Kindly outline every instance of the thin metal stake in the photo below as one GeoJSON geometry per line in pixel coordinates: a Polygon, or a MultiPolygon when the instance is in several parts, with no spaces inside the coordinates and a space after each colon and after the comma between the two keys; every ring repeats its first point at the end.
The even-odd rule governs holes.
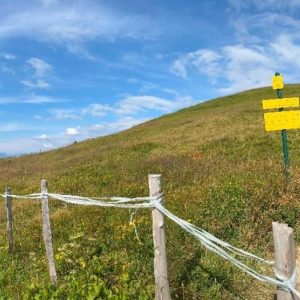
{"type": "MultiPolygon", "coordinates": [[[[289,182],[290,180],[290,172],[289,168],[290,166],[289,157],[289,153],[288,142],[287,133],[286,129],[282,129],[284,130],[281,130],[281,135],[283,150],[284,159],[285,171],[286,181],[289,182]]],[[[276,90],[277,98],[279,99],[283,98],[283,96],[282,89],[278,89],[276,90]]],[[[275,75],[276,76],[280,76],[280,73],[276,72],[275,75]]],[[[279,111],[282,111],[283,109],[284,108],[280,108],[279,111]]]]}

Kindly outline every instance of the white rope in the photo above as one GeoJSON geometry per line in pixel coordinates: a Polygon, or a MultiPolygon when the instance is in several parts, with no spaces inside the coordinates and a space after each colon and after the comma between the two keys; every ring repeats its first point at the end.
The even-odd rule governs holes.
{"type": "Polygon", "coordinates": [[[156,197],[148,197],[126,198],[117,197],[105,198],[93,198],[67,195],[55,194],[50,193],[46,196],[65,202],[80,205],[88,205],[105,207],[128,208],[153,208],[153,201],[157,202],[161,202],[162,198],[162,194],[156,197]],[[141,202],[143,203],[136,203],[141,202]]]}
{"type": "MultiPolygon", "coordinates": [[[[290,278],[275,278],[261,274],[251,268],[244,263],[238,260],[232,255],[225,251],[225,249],[230,252],[244,257],[253,259],[262,263],[273,265],[274,261],[267,260],[259,257],[253,254],[233,246],[221,240],[204,230],[174,215],[162,205],[162,194],[155,197],[138,197],[134,198],[114,197],[87,197],[49,193],[47,194],[37,193],[25,195],[14,195],[4,194],[0,195],[4,198],[8,196],[18,199],[41,199],[44,197],[49,197],[61,201],[78,205],[125,208],[132,208],[136,209],[141,208],[155,208],[177,224],[185,231],[194,236],[198,240],[209,250],[217,254],[257,280],[277,286],[289,291],[300,298],[300,293],[295,289],[296,279],[297,278],[296,269],[290,278]]],[[[135,224],[131,221],[135,212],[130,215],[130,224],[135,224]]],[[[136,234],[136,228],[134,225],[136,234]]]]}
{"type": "Polygon", "coordinates": [[[98,206],[105,207],[128,208],[153,208],[152,201],[160,202],[162,199],[162,193],[156,197],[138,197],[134,198],[118,197],[84,197],[80,196],[66,195],[51,193],[44,194],[40,193],[36,193],[25,195],[11,195],[6,193],[0,195],[4,198],[8,196],[12,198],[29,200],[34,199],[41,199],[46,196],[58,200],[69,203],[80,205],[98,206]]]}
{"type": "MultiPolygon", "coordinates": [[[[295,289],[295,280],[296,276],[294,273],[291,278],[287,279],[275,279],[269,276],[264,275],[259,273],[251,268],[228,253],[222,248],[213,242],[218,238],[211,239],[212,235],[197,227],[193,225],[188,222],[181,219],[174,215],[159,203],[154,203],[156,209],[157,209],[166,216],[177,224],[184,230],[192,235],[201,242],[203,246],[227,260],[252,277],[262,282],[268,283],[272,285],[278,286],[282,288],[291,292],[298,297],[300,297],[300,293],[295,289]]],[[[237,251],[244,254],[249,257],[269,264],[271,262],[260,258],[254,255],[249,256],[247,252],[241,251],[237,251]]],[[[240,249],[230,246],[235,250],[240,250],[240,249]]],[[[231,251],[235,253],[236,251],[231,251]]]]}
{"type": "Polygon", "coordinates": [[[24,199],[28,200],[35,199],[40,199],[42,198],[42,194],[40,193],[36,193],[24,195],[18,195],[10,194],[4,193],[6,194],[0,194],[0,196],[4,198],[9,197],[19,199],[24,199]]]}

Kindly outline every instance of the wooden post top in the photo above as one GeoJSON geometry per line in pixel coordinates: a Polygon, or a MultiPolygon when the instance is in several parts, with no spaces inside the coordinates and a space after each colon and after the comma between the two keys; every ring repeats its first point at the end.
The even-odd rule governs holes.
{"type": "Polygon", "coordinates": [[[41,192],[43,193],[47,193],[47,189],[48,183],[47,185],[47,180],[43,179],[41,181],[41,192]]]}
{"type": "Polygon", "coordinates": [[[148,180],[149,186],[150,196],[155,196],[159,195],[162,191],[162,178],[161,174],[149,174],[148,176],[148,180]]]}

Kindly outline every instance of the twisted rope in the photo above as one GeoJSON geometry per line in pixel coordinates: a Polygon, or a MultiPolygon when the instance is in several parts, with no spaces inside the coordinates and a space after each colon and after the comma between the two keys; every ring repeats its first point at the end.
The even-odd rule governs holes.
{"type": "MultiPolygon", "coordinates": [[[[34,193],[26,195],[10,195],[5,193],[0,196],[4,198],[9,197],[7,196],[17,199],[26,199],[30,200],[35,199],[43,199],[43,197],[47,197],[68,203],[79,205],[107,207],[124,208],[132,208],[136,209],[143,208],[154,208],[158,210],[188,233],[194,236],[207,249],[215,253],[252,277],[262,282],[277,286],[290,292],[300,298],[300,293],[295,289],[296,279],[297,278],[296,269],[294,271],[291,278],[275,278],[261,274],[234,257],[232,254],[255,260],[268,265],[274,265],[274,261],[267,260],[259,257],[251,253],[233,246],[228,243],[223,241],[206,231],[180,218],[173,214],[162,205],[163,193],[155,197],[138,197],[134,198],[118,197],[87,197],[49,193],[34,193]]],[[[134,212],[129,219],[132,224],[132,219],[134,212]]],[[[136,227],[134,226],[137,237],[136,227]]]]}

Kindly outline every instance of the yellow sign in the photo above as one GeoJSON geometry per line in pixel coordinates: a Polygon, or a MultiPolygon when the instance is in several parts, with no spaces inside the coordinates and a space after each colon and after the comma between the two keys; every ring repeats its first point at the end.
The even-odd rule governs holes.
{"type": "Polygon", "coordinates": [[[287,129],[295,129],[300,128],[300,112],[299,110],[296,110],[292,111],[273,112],[269,112],[264,114],[265,126],[266,131],[273,131],[287,129]]]}
{"type": "Polygon", "coordinates": [[[273,76],[272,80],[272,84],[273,90],[282,89],[283,89],[284,86],[283,77],[284,76],[281,75],[277,76],[273,76]]]}
{"type": "Polygon", "coordinates": [[[299,98],[297,97],[291,97],[291,98],[273,99],[266,100],[262,100],[263,109],[265,110],[268,109],[273,109],[286,108],[295,107],[299,107],[299,98]]]}

